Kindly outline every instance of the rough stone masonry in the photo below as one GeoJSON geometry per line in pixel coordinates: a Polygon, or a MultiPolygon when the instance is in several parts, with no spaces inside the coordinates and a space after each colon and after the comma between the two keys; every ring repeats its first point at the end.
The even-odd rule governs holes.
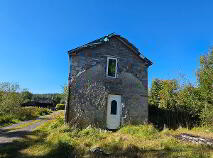
{"type": "Polygon", "coordinates": [[[111,34],[70,51],[68,53],[70,60],[70,95],[68,103],[66,106],[66,112],[67,122],[80,127],[86,127],[91,125],[102,128],[106,128],[108,94],[121,95],[121,108],[119,109],[121,114],[120,121],[120,125],[129,124],[140,124],[146,122],[148,118],[148,68],[152,63],[152,62],[140,54],[139,50],[130,43],[127,39],[115,34],[111,34]],[[107,77],[107,59],[109,56],[117,59],[117,73],[115,78],[107,77]]]}

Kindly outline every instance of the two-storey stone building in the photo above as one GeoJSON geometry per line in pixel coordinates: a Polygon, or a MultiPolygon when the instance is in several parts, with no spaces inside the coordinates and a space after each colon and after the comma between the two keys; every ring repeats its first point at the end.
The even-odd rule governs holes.
{"type": "Polygon", "coordinates": [[[68,102],[66,106],[65,118],[66,121],[80,126],[85,127],[91,124],[97,127],[112,129],[116,129],[125,124],[137,124],[144,123],[148,118],[148,67],[152,65],[152,62],[141,54],[137,48],[126,39],[116,34],[111,34],[69,51],[68,50],[69,60],[69,91],[68,102]]]}

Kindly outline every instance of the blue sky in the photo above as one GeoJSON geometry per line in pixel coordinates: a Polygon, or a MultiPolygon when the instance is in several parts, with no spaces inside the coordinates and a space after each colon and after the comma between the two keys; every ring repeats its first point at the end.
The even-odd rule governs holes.
{"type": "Polygon", "coordinates": [[[22,0],[18,1],[4,0],[0,0],[0,82],[6,81],[19,83],[22,88],[27,88],[34,93],[48,93],[61,92],[63,85],[67,83],[68,63],[68,59],[66,51],[105,35],[114,32],[121,35],[126,38],[138,47],[142,53],[154,63],[149,70],[149,86],[151,85],[151,81],[156,78],[167,79],[177,78],[180,74],[184,74],[194,84],[196,80],[195,72],[199,65],[199,56],[206,53],[213,44],[213,1],[181,0],[177,1],[163,0],[147,1],[97,0],[84,1],[40,0],[22,0]]]}

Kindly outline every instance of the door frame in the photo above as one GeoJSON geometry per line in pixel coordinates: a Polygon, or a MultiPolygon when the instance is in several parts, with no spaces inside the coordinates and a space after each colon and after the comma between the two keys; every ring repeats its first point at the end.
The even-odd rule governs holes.
{"type": "Polygon", "coordinates": [[[116,95],[110,94],[108,95],[107,106],[107,111],[106,124],[108,129],[118,129],[120,127],[121,121],[121,95],[116,95]],[[117,108],[116,115],[112,114],[111,113],[111,103],[114,99],[117,103],[117,108]]]}

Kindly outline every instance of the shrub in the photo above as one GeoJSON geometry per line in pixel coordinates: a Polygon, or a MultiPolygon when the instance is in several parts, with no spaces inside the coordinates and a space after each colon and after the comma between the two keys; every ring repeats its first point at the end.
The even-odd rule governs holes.
{"type": "Polygon", "coordinates": [[[64,110],[65,108],[65,104],[57,104],[56,106],[56,110],[64,110]]]}
{"type": "Polygon", "coordinates": [[[24,107],[22,108],[21,108],[19,112],[16,114],[15,115],[17,119],[18,117],[18,119],[23,121],[24,120],[28,120],[36,118],[38,116],[37,111],[34,107],[24,107]]]}
{"type": "Polygon", "coordinates": [[[60,127],[64,124],[64,117],[62,116],[58,116],[55,121],[51,124],[50,128],[53,129],[60,127]]]}
{"type": "Polygon", "coordinates": [[[47,109],[48,108],[33,107],[24,107],[20,108],[19,112],[16,114],[15,115],[16,118],[22,120],[27,120],[36,118],[36,117],[45,115],[51,113],[51,110],[47,109]]]}
{"type": "Polygon", "coordinates": [[[31,107],[19,107],[16,111],[16,112],[4,114],[0,114],[0,124],[11,123],[13,123],[15,119],[16,120],[22,120],[20,121],[34,119],[38,117],[39,116],[45,115],[51,113],[51,110],[47,109],[47,108],[31,107]]]}
{"type": "Polygon", "coordinates": [[[8,123],[12,123],[13,121],[13,116],[11,115],[1,115],[0,118],[0,124],[8,123]]]}
{"type": "Polygon", "coordinates": [[[151,138],[155,137],[160,133],[151,125],[141,125],[137,126],[129,125],[127,126],[126,126],[120,129],[119,132],[124,134],[128,134],[138,137],[143,137],[148,139],[151,138]]]}
{"type": "Polygon", "coordinates": [[[5,82],[0,82],[0,122],[1,124],[12,123],[15,121],[17,122],[17,120],[26,120],[33,119],[41,115],[49,114],[52,111],[46,108],[30,107],[21,107],[22,103],[27,101],[31,99],[33,94],[25,90],[21,92],[18,84],[16,84],[5,82]]]}
{"type": "Polygon", "coordinates": [[[46,108],[37,108],[38,112],[37,110],[37,114],[42,116],[45,115],[50,114],[52,111],[50,109],[46,108]]]}
{"type": "Polygon", "coordinates": [[[80,137],[91,138],[90,142],[91,140],[91,142],[101,140],[105,138],[104,132],[100,129],[91,127],[90,126],[86,128],[79,131],[78,136],[80,137]]]}
{"type": "Polygon", "coordinates": [[[213,124],[213,108],[210,104],[209,107],[207,104],[206,107],[203,109],[201,114],[200,117],[202,121],[202,124],[205,125],[212,126],[213,124]]]}

